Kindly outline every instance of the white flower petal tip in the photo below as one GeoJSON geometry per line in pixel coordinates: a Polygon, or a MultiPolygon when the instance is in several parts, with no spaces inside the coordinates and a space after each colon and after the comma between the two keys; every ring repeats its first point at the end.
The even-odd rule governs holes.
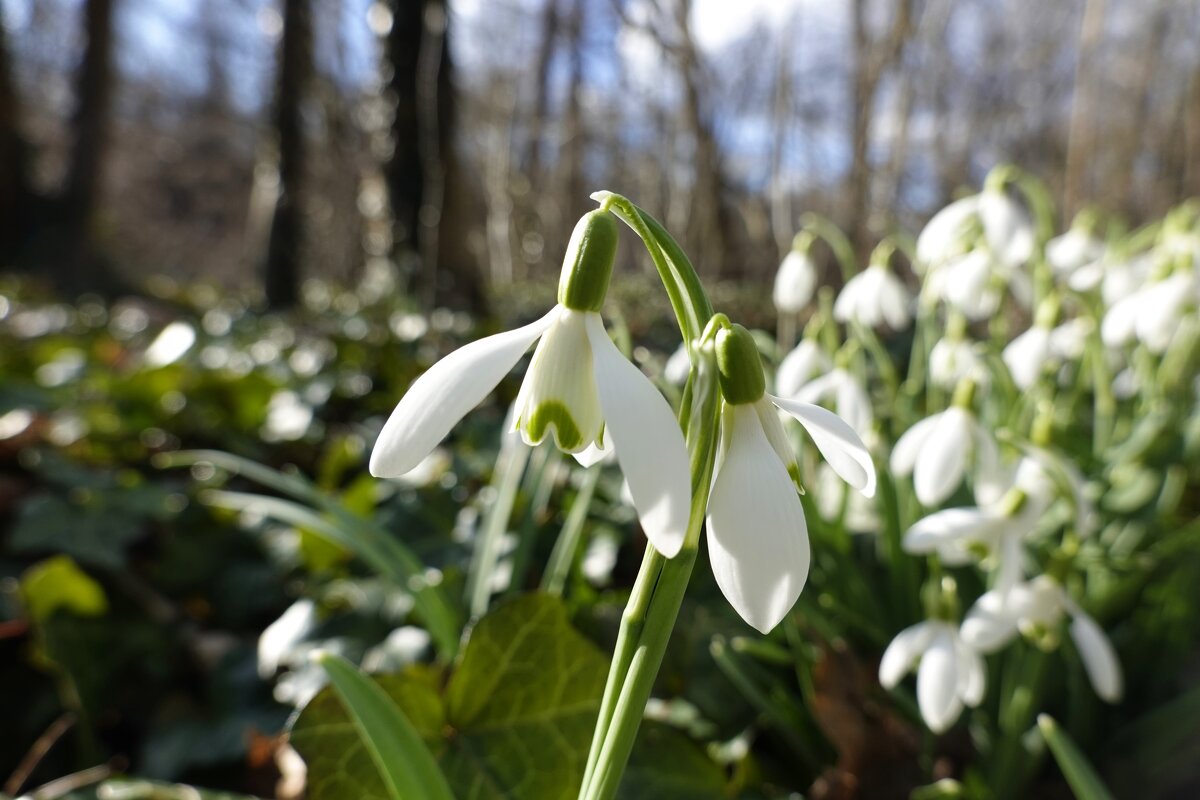
{"type": "Polygon", "coordinates": [[[753,404],[727,407],[722,423],[728,427],[727,446],[714,481],[708,505],[707,539],[714,576],[725,597],[747,623],[764,634],[771,630],[790,612],[806,581],[810,564],[810,552],[804,511],[791,479],[767,438],[753,404]]]}
{"type": "Polygon", "coordinates": [[[933,732],[941,734],[950,728],[962,712],[963,703],[959,695],[959,666],[957,657],[955,637],[952,630],[938,630],[921,659],[918,669],[917,686],[918,707],[925,722],[933,732]]]}
{"type": "Polygon", "coordinates": [[[487,337],[461,347],[436,363],[413,382],[383,427],[371,455],[368,469],[373,476],[383,478],[400,477],[420,464],[463,416],[482,401],[513,368],[527,350],[556,320],[560,310],[557,306],[542,318],[521,328],[487,337]]]}
{"type": "Polygon", "coordinates": [[[652,383],[639,369],[622,356],[610,339],[598,314],[585,318],[601,408],[605,422],[604,439],[609,440],[628,483],[634,506],[646,535],[657,550],[669,559],[681,549],[686,532],[691,503],[690,470],[689,459],[682,433],[669,405],[652,383]]]}
{"type": "Polygon", "coordinates": [[[1123,695],[1123,674],[1119,660],[1109,638],[1094,619],[1081,611],[1074,614],[1070,627],[1070,632],[1090,681],[1097,695],[1107,702],[1118,703],[1123,695]]]}
{"type": "Polygon", "coordinates": [[[867,497],[874,497],[878,477],[869,451],[853,428],[837,415],[819,406],[794,400],[767,395],[772,403],[795,418],[804,428],[816,445],[821,454],[840,477],[867,497]]]}
{"type": "Polygon", "coordinates": [[[879,669],[879,681],[884,688],[889,690],[895,687],[912,668],[914,664],[927,647],[934,633],[933,627],[927,622],[922,622],[903,630],[893,639],[882,656],[879,669]]]}
{"type": "Polygon", "coordinates": [[[605,438],[602,444],[594,442],[583,450],[572,455],[583,468],[589,468],[597,464],[611,459],[613,452],[611,440],[605,438]]]}

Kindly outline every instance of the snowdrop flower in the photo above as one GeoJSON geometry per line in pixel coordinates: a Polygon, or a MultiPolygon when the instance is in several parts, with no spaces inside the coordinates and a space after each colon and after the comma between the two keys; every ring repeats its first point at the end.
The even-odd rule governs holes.
{"type": "Polygon", "coordinates": [[[1081,224],[1077,221],[1068,232],[1047,241],[1045,253],[1047,262],[1057,275],[1067,277],[1100,260],[1106,251],[1103,242],[1093,236],[1089,225],[1081,224]]]}
{"type": "Polygon", "coordinates": [[[1036,238],[1032,224],[1027,214],[1000,186],[986,186],[979,198],[978,212],[988,247],[995,259],[1010,270],[1025,265],[1032,257],[1036,244],[1036,238]]]}
{"type": "Polygon", "coordinates": [[[804,339],[783,358],[776,373],[775,380],[776,391],[782,396],[793,397],[807,384],[817,376],[828,372],[833,366],[829,358],[814,340],[804,339]]]}
{"type": "Polygon", "coordinates": [[[1157,355],[1165,351],[1178,327],[1180,318],[1196,302],[1197,282],[1194,270],[1177,270],[1167,277],[1147,284],[1139,290],[1117,301],[1106,313],[1101,326],[1101,336],[1106,346],[1116,348],[1137,340],[1157,355]]]}
{"type": "Polygon", "coordinates": [[[1103,699],[1110,702],[1118,702],[1123,692],[1123,677],[1120,664],[1110,640],[1097,623],[1073,601],[1059,583],[1047,575],[1041,575],[1030,581],[1021,581],[1009,586],[999,586],[983,594],[969,611],[961,626],[961,637],[966,644],[985,654],[995,652],[1013,640],[1018,633],[1049,646],[1056,646],[1058,629],[1064,616],[1071,615],[1070,632],[1094,690],[1103,699]]]}
{"type": "Polygon", "coordinates": [[[969,379],[979,386],[986,386],[990,380],[990,375],[982,358],[973,342],[967,336],[967,320],[963,314],[951,312],[948,316],[945,335],[936,342],[929,352],[929,379],[931,383],[945,390],[952,390],[964,380],[969,379]]]}
{"type": "Polygon", "coordinates": [[[833,311],[835,319],[841,322],[855,321],[867,327],[876,327],[886,322],[889,327],[899,330],[908,326],[912,318],[911,310],[912,296],[906,286],[882,263],[873,263],[862,272],[851,278],[843,288],[835,303],[833,311]]]}
{"type": "Polygon", "coordinates": [[[914,266],[922,273],[930,271],[959,256],[967,249],[965,242],[969,236],[971,224],[977,220],[979,195],[972,195],[953,202],[934,214],[918,236],[916,243],[916,261],[914,266]]]}
{"type": "Polygon", "coordinates": [[[808,253],[808,244],[811,240],[811,234],[802,233],[797,235],[793,248],[784,258],[776,274],[773,292],[774,305],[780,313],[798,313],[811,302],[817,283],[817,270],[808,253]]]}
{"type": "Polygon", "coordinates": [[[853,430],[834,413],[813,405],[767,394],[759,355],[750,333],[738,325],[716,334],[717,359],[723,403],[721,415],[721,438],[707,511],[707,539],[711,563],[718,586],[742,619],[764,634],[774,628],[793,606],[806,580],[811,563],[806,522],[794,480],[799,476],[795,458],[777,413],[777,407],[799,421],[829,464],[843,480],[872,497],[877,479],[870,455],[853,430]]]}
{"type": "Polygon", "coordinates": [[[966,403],[956,402],[954,406],[918,422],[900,437],[891,456],[890,465],[893,472],[902,476],[912,475],[916,496],[924,506],[936,506],[945,501],[962,482],[972,461],[977,474],[994,471],[999,460],[997,447],[992,435],[977,419],[966,403]]]}
{"type": "Polygon", "coordinates": [[[986,366],[974,343],[967,339],[947,336],[938,340],[930,350],[929,363],[929,379],[935,385],[945,390],[951,390],[965,379],[970,379],[980,386],[986,386],[990,378],[986,366]]]}
{"type": "Polygon", "coordinates": [[[516,402],[516,426],[526,443],[536,446],[551,434],[557,446],[588,466],[613,449],[630,487],[635,509],[651,543],[668,558],[678,553],[684,537],[691,499],[688,458],[681,430],[665,400],[646,377],[620,354],[608,335],[598,312],[603,302],[614,259],[618,232],[614,218],[605,211],[592,211],[577,224],[569,244],[559,288],[559,303],[539,320],[518,329],[490,336],[462,347],[434,365],[411,385],[382,429],[370,459],[370,472],[377,477],[398,477],[416,467],[462,417],[490,393],[536,340],[538,344],[516,402]]]}
{"type": "Polygon", "coordinates": [[[1027,330],[1013,339],[1002,352],[1002,359],[1008,368],[1016,386],[1023,391],[1032,387],[1040,376],[1056,365],[1051,355],[1056,355],[1054,351],[1053,326],[1059,312],[1059,304],[1056,298],[1050,297],[1041,304],[1033,325],[1027,330]]]}
{"type": "Polygon", "coordinates": [[[965,706],[975,707],[982,701],[986,686],[986,667],[982,657],[960,638],[957,627],[948,621],[935,619],[922,622],[901,631],[888,646],[882,657],[879,669],[879,681],[884,688],[891,689],[917,664],[917,699],[922,718],[934,733],[943,733],[957,720],[965,706]]]}

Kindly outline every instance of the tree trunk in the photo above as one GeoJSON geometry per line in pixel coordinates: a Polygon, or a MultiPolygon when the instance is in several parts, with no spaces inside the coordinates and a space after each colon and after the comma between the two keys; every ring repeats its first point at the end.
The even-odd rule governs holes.
{"type": "Polygon", "coordinates": [[[300,262],[304,232],[304,205],[303,178],[305,166],[305,149],[302,108],[312,69],[311,9],[307,0],[283,0],[283,28],[279,46],[279,60],[274,111],[278,150],[279,192],[267,248],[264,286],[268,308],[285,309],[294,306],[299,296],[300,262]]]}
{"type": "Polygon", "coordinates": [[[426,308],[446,303],[480,312],[486,307],[482,277],[467,244],[468,196],[467,178],[454,145],[454,97],[449,39],[449,14],[444,0],[394,0],[394,22],[384,51],[392,73],[389,88],[398,103],[392,127],[393,153],[383,168],[395,217],[392,257],[399,262],[414,250],[421,260],[415,288],[426,308]]]}
{"type": "Polygon", "coordinates": [[[11,68],[10,56],[7,46],[5,27],[0,23],[0,270],[11,268],[21,247],[21,239],[29,224],[33,195],[26,167],[29,154],[28,144],[20,132],[20,104],[11,68]]]}

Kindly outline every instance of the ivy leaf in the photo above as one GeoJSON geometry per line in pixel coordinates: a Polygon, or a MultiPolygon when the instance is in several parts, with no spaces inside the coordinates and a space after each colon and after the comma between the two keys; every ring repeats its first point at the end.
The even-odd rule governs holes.
{"type": "MultiPolygon", "coordinates": [[[[561,599],[545,594],[527,594],[502,603],[475,625],[461,654],[458,667],[447,683],[436,667],[416,666],[398,674],[375,676],[374,681],[395,701],[430,747],[458,800],[551,800],[577,797],[608,666],[600,651],[572,627],[561,599]]],[[[290,741],[308,764],[308,800],[388,800],[387,791],[357,733],[333,691],[328,688],[317,695],[293,722],[290,741]]],[[[622,798],[721,798],[724,775],[685,735],[663,726],[647,725],[638,740],[622,798]]]]}
{"type": "MultiPolygon", "coordinates": [[[[534,593],[501,604],[473,627],[457,670],[442,693],[442,676],[430,667],[416,667],[395,675],[377,676],[375,681],[399,706],[431,748],[459,800],[502,798],[574,798],[584,767],[607,668],[601,653],[570,625],[564,605],[557,598],[534,593]]],[[[302,711],[291,730],[291,742],[309,764],[309,800],[386,800],[388,794],[354,728],[335,695],[326,688],[302,711]]]]}

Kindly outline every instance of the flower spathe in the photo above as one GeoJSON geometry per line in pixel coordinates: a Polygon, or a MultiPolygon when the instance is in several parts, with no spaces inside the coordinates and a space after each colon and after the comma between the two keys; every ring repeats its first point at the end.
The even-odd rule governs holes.
{"type": "Polygon", "coordinates": [[[948,621],[935,619],[921,622],[900,632],[884,651],[879,668],[879,681],[884,688],[891,689],[917,664],[917,697],[921,716],[932,731],[942,733],[957,720],[965,706],[975,707],[982,701],[986,685],[986,667],[982,657],[961,639],[957,627],[948,621]]]}

